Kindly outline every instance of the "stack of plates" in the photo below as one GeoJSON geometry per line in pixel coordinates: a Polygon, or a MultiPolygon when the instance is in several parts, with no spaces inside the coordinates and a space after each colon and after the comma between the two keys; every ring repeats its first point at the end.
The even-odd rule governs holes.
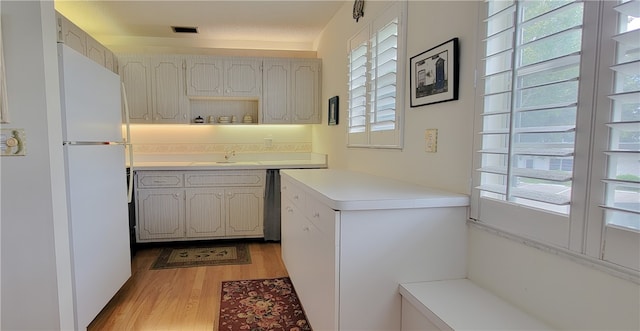
{"type": "Polygon", "coordinates": [[[219,123],[230,123],[230,118],[227,116],[220,116],[219,119],[219,123]]]}
{"type": "Polygon", "coordinates": [[[247,115],[243,117],[243,123],[253,123],[252,118],[250,115],[247,115]]]}

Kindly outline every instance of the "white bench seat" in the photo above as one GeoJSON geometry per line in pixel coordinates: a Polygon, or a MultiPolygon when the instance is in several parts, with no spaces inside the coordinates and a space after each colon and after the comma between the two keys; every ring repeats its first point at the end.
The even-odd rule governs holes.
{"type": "Polygon", "coordinates": [[[400,284],[399,291],[402,296],[402,331],[420,330],[552,330],[549,326],[531,316],[467,279],[434,281],[400,284]]]}

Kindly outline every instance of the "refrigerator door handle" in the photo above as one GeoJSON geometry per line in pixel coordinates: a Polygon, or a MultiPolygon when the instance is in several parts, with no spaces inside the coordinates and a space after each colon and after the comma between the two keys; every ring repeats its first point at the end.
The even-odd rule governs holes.
{"type": "Polygon", "coordinates": [[[104,141],[63,141],[63,146],[67,146],[80,145],[78,146],[85,145],[114,145],[126,145],[126,143],[124,142],[104,141]]]}
{"type": "Polygon", "coordinates": [[[125,117],[126,129],[126,136],[125,140],[127,149],[128,147],[130,175],[128,179],[128,203],[132,203],[133,193],[133,188],[134,166],[134,161],[133,144],[131,143],[130,124],[130,115],[127,98],[125,85],[121,81],[121,90],[122,98],[124,106],[125,117]]]}

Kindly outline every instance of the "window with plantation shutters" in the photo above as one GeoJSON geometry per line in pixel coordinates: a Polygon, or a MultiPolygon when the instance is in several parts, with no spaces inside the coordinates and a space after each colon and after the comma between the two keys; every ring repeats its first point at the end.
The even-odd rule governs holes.
{"type": "Polygon", "coordinates": [[[406,2],[402,1],[393,4],[357,34],[349,40],[348,50],[349,74],[348,147],[402,148],[402,130],[404,65],[404,36],[402,19],[405,15],[406,7],[406,2]]]}
{"type": "Polygon", "coordinates": [[[604,227],[600,242],[602,249],[601,258],[614,263],[640,270],[640,117],[640,0],[608,3],[606,8],[615,19],[611,20],[613,47],[614,52],[611,57],[604,56],[607,62],[603,63],[610,78],[602,81],[610,82],[603,90],[608,87],[608,95],[602,97],[601,107],[608,116],[604,118],[607,136],[603,137],[607,143],[601,155],[605,160],[606,171],[600,179],[604,186],[604,199],[601,203],[604,227]]]}
{"type": "Polygon", "coordinates": [[[483,37],[479,52],[477,110],[472,200],[470,218],[478,224],[575,257],[579,256],[590,265],[640,281],[640,131],[640,0],[601,1],[553,0],[486,0],[482,6],[483,19],[479,30],[483,37]]]}

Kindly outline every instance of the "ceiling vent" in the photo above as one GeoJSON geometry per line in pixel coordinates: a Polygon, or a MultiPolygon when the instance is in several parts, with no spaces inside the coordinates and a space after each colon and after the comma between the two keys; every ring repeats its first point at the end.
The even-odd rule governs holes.
{"type": "Polygon", "coordinates": [[[177,26],[173,26],[171,27],[174,33],[185,33],[189,34],[189,33],[193,34],[197,34],[198,32],[197,27],[191,27],[177,26]]]}

